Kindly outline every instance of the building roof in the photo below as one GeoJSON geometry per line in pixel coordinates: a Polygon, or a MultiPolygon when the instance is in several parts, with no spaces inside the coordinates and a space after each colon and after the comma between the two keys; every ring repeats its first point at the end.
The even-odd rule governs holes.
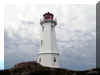
{"type": "Polygon", "coordinates": [[[43,15],[44,17],[47,16],[52,16],[53,18],[54,15],[52,13],[48,12],[43,15]]]}

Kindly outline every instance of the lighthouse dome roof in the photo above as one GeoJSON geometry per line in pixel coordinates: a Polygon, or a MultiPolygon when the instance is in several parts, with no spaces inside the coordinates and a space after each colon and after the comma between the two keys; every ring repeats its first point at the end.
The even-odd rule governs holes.
{"type": "Polygon", "coordinates": [[[43,15],[44,17],[47,16],[52,16],[53,18],[54,15],[52,13],[48,12],[43,15]]]}

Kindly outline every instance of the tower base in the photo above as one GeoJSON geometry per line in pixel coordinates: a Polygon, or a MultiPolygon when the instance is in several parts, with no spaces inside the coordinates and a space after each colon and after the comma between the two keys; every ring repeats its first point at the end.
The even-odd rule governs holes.
{"type": "Polygon", "coordinates": [[[58,61],[59,63],[59,54],[55,53],[41,53],[38,59],[38,63],[39,63],[44,66],[51,67],[59,68],[60,67],[58,61]]]}

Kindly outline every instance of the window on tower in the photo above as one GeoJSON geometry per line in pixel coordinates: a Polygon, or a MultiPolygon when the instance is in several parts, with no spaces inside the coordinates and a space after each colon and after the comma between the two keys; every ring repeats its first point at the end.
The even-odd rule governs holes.
{"type": "Polygon", "coordinates": [[[54,64],[56,61],[56,57],[54,57],[54,64]]]}
{"type": "Polygon", "coordinates": [[[51,25],[51,31],[53,31],[53,25],[51,25]]]}
{"type": "Polygon", "coordinates": [[[42,26],[42,31],[44,31],[44,26],[42,26]]]}
{"type": "Polygon", "coordinates": [[[41,62],[41,58],[39,58],[39,62],[41,62]]]}

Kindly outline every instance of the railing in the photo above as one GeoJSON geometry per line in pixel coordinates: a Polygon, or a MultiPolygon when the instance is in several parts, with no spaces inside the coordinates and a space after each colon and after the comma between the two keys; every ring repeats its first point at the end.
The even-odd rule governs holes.
{"type": "Polygon", "coordinates": [[[57,25],[57,23],[56,19],[40,19],[40,24],[43,25],[45,23],[50,23],[48,22],[55,24],[53,25],[57,25]]]}

